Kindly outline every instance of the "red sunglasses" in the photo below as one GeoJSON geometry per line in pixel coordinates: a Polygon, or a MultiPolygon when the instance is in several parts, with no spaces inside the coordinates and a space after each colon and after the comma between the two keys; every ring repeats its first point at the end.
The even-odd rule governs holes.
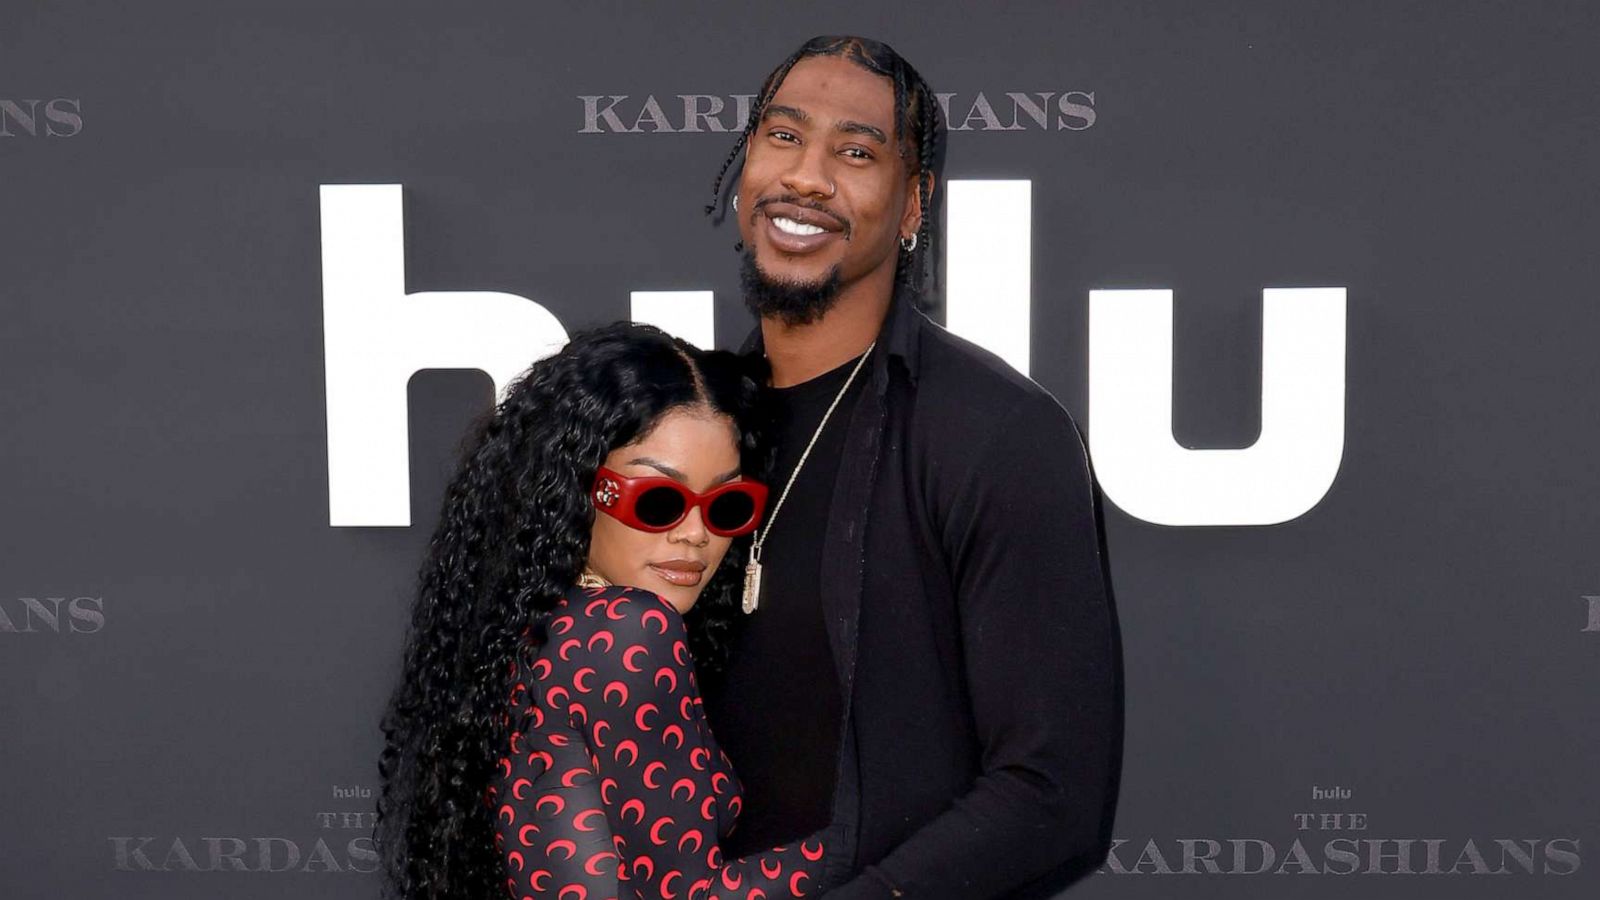
{"type": "Polygon", "coordinates": [[[668,531],[683,521],[692,507],[700,507],[707,530],[720,536],[733,537],[749,533],[757,528],[767,495],[767,487],[750,479],[729,482],[702,493],[693,492],[675,479],[657,476],[627,477],[601,466],[597,472],[591,496],[595,508],[634,528],[649,532],[668,531]]]}

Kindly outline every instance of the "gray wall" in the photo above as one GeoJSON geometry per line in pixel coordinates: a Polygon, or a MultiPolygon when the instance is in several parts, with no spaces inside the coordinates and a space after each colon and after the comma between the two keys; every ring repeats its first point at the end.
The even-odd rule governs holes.
{"type": "Polygon", "coordinates": [[[1174,433],[1188,447],[1248,446],[1259,428],[1262,287],[1331,284],[1348,288],[1346,445],[1330,494],[1304,517],[1268,527],[1164,527],[1106,511],[1127,664],[1127,755],[1113,862],[1068,897],[1592,898],[1600,884],[1599,718],[1600,566],[1596,564],[1597,227],[1596,6],[1584,3],[1157,2],[826,4],[300,2],[104,4],[7,2],[0,23],[0,240],[0,894],[8,898],[374,897],[368,842],[380,708],[396,673],[409,590],[463,426],[492,396],[488,377],[468,371],[427,371],[411,380],[413,527],[329,527],[317,186],[339,182],[405,185],[409,290],[506,290],[544,303],[569,329],[627,316],[629,290],[715,289],[719,345],[736,345],[751,321],[738,302],[732,230],[713,231],[698,212],[733,135],[682,132],[681,94],[749,94],[775,61],[810,34],[854,30],[887,39],[913,61],[963,118],[981,90],[1009,125],[1009,91],[1093,93],[1094,122],[952,134],[947,177],[1033,179],[1033,374],[1085,424],[1088,291],[1159,286],[1177,291],[1174,433]],[[649,94],[663,102],[672,132],[584,133],[584,95],[617,95],[626,125],[649,94]],[[1532,851],[1531,875],[1498,841],[1532,851]],[[1221,873],[1183,856],[1212,852],[1221,873]]]}

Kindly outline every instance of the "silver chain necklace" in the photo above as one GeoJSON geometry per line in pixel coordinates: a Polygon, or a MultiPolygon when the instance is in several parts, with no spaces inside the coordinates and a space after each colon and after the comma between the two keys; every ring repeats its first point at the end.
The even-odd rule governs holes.
{"type": "Polygon", "coordinates": [[[761,549],[788,494],[827,422],[849,388],[875,346],[875,339],[863,353],[844,384],[834,398],[812,435],[763,527],[758,530],[753,540],[745,572],[742,603],[743,613],[750,614],[756,610],[761,586],[762,568],[760,561],[761,549]]]}

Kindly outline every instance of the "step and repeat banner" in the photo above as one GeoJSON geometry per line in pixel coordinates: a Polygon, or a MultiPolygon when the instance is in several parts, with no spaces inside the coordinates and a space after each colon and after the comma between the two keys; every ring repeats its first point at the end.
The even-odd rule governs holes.
{"type": "Polygon", "coordinates": [[[938,320],[998,353],[1061,399],[1087,433],[1100,481],[1125,664],[1126,744],[1114,844],[1103,868],[1062,893],[1073,898],[1591,898],[1600,893],[1600,415],[1600,225],[1599,8],[1590,3],[1162,2],[888,3],[189,2],[8,2],[0,12],[0,890],[5,898],[376,898],[372,831],[381,709],[396,676],[415,574],[465,429],[506,379],[582,327],[628,317],[661,323],[705,346],[737,347],[753,323],[739,300],[735,233],[700,212],[765,73],[812,34],[866,33],[902,51],[938,91],[951,127],[940,210],[949,240],[938,320]]]}

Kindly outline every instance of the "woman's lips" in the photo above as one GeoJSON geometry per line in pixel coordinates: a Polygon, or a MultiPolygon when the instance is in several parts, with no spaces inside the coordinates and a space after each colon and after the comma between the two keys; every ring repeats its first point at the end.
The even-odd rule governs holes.
{"type": "Polygon", "coordinates": [[[673,560],[656,563],[651,563],[647,566],[660,578],[675,586],[690,587],[698,585],[703,579],[706,566],[704,562],[681,560],[673,560]]]}

